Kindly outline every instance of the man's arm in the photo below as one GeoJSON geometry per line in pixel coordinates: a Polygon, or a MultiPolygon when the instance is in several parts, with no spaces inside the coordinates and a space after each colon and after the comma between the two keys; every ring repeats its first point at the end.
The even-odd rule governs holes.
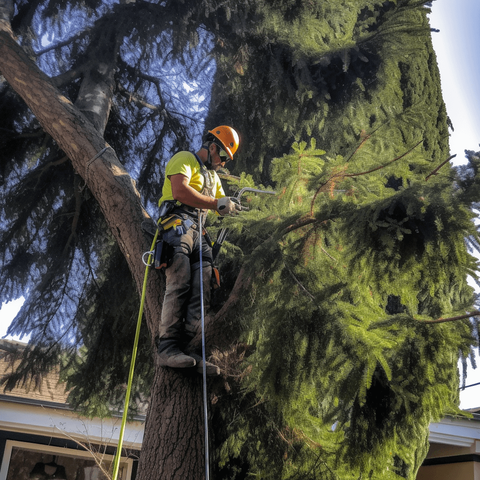
{"type": "Polygon", "coordinates": [[[194,208],[217,210],[217,199],[206,196],[200,193],[190,186],[188,177],[182,174],[177,174],[169,176],[171,184],[173,198],[181,203],[194,208]]]}

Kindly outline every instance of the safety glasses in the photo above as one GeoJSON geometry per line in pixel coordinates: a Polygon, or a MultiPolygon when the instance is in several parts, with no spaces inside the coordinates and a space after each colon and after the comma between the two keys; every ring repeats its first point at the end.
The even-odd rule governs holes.
{"type": "Polygon", "coordinates": [[[218,154],[223,162],[227,163],[229,160],[230,162],[230,158],[226,152],[217,144],[215,144],[217,147],[218,154]]]}

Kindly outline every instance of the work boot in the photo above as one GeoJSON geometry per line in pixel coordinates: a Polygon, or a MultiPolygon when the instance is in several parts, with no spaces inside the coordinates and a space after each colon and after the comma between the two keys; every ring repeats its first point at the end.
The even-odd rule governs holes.
{"type": "Polygon", "coordinates": [[[164,366],[172,368],[191,368],[196,365],[196,361],[192,357],[185,354],[181,352],[180,353],[169,356],[162,354],[159,355],[159,366],[164,366]]]}
{"type": "Polygon", "coordinates": [[[180,350],[171,340],[165,339],[167,340],[160,340],[158,343],[158,353],[159,357],[158,364],[161,366],[166,366],[172,368],[190,368],[195,367],[196,363],[196,359],[191,356],[187,355],[180,350]]]}
{"type": "MultiPolygon", "coordinates": [[[[209,376],[216,376],[220,375],[220,368],[217,366],[207,361],[205,362],[206,368],[206,375],[209,376]]],[[[203,374],[203,361],[202,357],[198,355],[193,353],[189,353],[190,356],[195,359],[196,363],[196,370],[199,374],[203,374]]]]}

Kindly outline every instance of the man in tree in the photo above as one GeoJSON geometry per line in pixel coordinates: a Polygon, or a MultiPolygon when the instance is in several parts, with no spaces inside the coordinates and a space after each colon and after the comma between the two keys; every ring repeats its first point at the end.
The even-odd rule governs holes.
{"type": "MultiPolygon", "coordinates": [[[[201,210],[213,210],[222,215],[234,215],[242,208],[236,198],[226,197],[220,180],[216,171],[232,159],[239,145],[239,136],[233,128],[226,126],[221,126],[209,131],[205,138],[201,149],[195,154],[185,151],[175,154],[167,165],[162,195],[159,203],[161,207],[160,216],[163,217],[171,213],[183,222],[176,228],[169,228],[164,235],[164,241],[173,248],[173,257],[171,263],[166,270],[166,289],[158,340],[159,365],[175,368],[186,368],[197,367],[198,371],[203,371],[203,360],[194,353],[184,354],[184,345],[192,339],[196,332],[201,313],[200,277],[203,277],[203,301],[206,306],[209,302],[213,259],[211,246],[200,233],[201,228],[201,210]],[[200,275],[200,237],[202,241],[201,253],[203,267],[200,275]]],[[[221,372],[218,367],[208,362],[206,366],[207,374],[217,375],[221,372]]]]}
{"type": "MultiPolygon", "coordinates": [[[[458,410],[458,351],[466,355],[479,328],[467,320],[444,322],[477,310],[465,277],[478,269],[466,246],[466,238],[479,244],[471,209],[480,197],[477,159],[457,179],[447,166],[437,170],[448,155],[448,128],[426,11],[420,2],[349,1],[342,10],[334,0],[306,2],[105,2],[101,0],[15,1],[14,10],[0,0],[1,196],[1,302],[28,291],[27,300],[9,333],[33,335],[15,379],[33,379],[60,361],[78,405],[104,412],[127,376],[131,334],[145,271],[140,259],[148,244],[139,227],[147,217],[134,182],[147,202],[160,196],[153,182],[162,172],[167,149],[185,150],[199,123],[198,111],[214,126],[227,114],[249,140],[247,149],[256,160],[255,178],[239,181],[273,183],[281,194],[267,205],[259,200],[258,213],[236,242],[241,259],[231,270],[229,297],[208,324],[208,340],[239,373],[227,378],[230,394],[219,395],[211,414],[218,478],[373,478],[414,478],[428,448],[429,423],[458,410]],[[179,109],[168,92],[181,90],[184,78],[215,89],[194,92],[209,111],[181,102],[179,109]],[[42,45],[47,31],[53,44],[42,45]],[[301,140],[286,157],[294,138],[301,140]],[[248,365],[241,349],[248,346],[248,365]]],[[[143,341],[142,372],[136,375],[138,390],[151,396],[137,479],[203,480],[204,444],[202,416],[188,414],[202,409],[201,379],[160,367],[151,375],[149,341],[143,341]]],[[[158,335],[163,282],[158,278],[146,285],[145,312],[149,333],[158,335]]],[[[250,170],[235,157],[237,171],[250,170]]]]}

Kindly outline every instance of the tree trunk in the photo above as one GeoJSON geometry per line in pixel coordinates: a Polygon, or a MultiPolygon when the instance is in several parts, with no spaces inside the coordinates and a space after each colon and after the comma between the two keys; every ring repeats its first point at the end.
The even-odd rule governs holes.
{"type": "MultiPolygon", "coordinates": [[[[0,72],[30,108],[42,126],[53,138],[70,159],[77,173],[81,176],[101,207],[106,220],[128,263],[139,292],[142,288],[145,268],[141,260],[142,254],[151,247],[141,231],[141,222],[148,217],[141,204],[139,194],[132,180],[118,160],[112,148],[107,145],[98,129],[102,130],[103,122],[98,117],[95,126],[66,98],[55,88],[49,78],[36,66],[15,41],[8,21],[0,19],[0,72]],[[106,147],[105,152],[96,157],[106,147]]],[[[178,372],[157,367],[152,392],[140,467],[138,474],[139,479],[152,479],[195,480],[204,478],[203,420],[201,378],[199,374],[178,372]]],[[[161,312],[162,290],[160,276],[150,275],[146,293],[145,312],[149,328],[153,338],[161,312]]],[[[110,102],[105,98],[104,106],[107,110],[110,102]]]]}
{"type": "Polygon", "coordinates": [[[158,479],[179,480],[183,479],[200,480],[205,479],[204,446],[205,437],[202,398],[202,376],[194,372],[175,371],[157,366],[151,393],[149,410],[147,417],[137,480],[151,480],[158,479]]]}
{"type": "MultiPolygon", "coordinates": [[[[156,478],[172,480],[205,480],[205,432],[202,387],[202,376],[193,372],[179,372],[157,366],[151,392],[150,405],[147,417],[137,480],[152,480],[156,478]]],[[[236,355],[235,350],[230,350],[230,346],[238,337],[238,325],[232,313],[241,298],[241,293],[250,284],[242,268],[227,301],[215,316],[207,319],[206,343],[210,346],[210,351],[214,348],[221,351],[229,349],[231,357],[236,355]]],[[[207,382],[207,407],[212,417],[211,389],[220,379],[207,382]]],[[[192,342],[192,347],[200,348],[201,336],[199,332],[192,342]]],[[[213,452],[209,451],[209,459],[212,460],[213,452]]],[[[214,426],[210,424],[208,428],[213,430],[214,426]]],[[[210,440],[215,435],[211,431],[210,440]]],[[[223,370],[222,375],[229,375],[223,370]]],[[[236,359],[229,361],[235,363],[236,359]]]]}

